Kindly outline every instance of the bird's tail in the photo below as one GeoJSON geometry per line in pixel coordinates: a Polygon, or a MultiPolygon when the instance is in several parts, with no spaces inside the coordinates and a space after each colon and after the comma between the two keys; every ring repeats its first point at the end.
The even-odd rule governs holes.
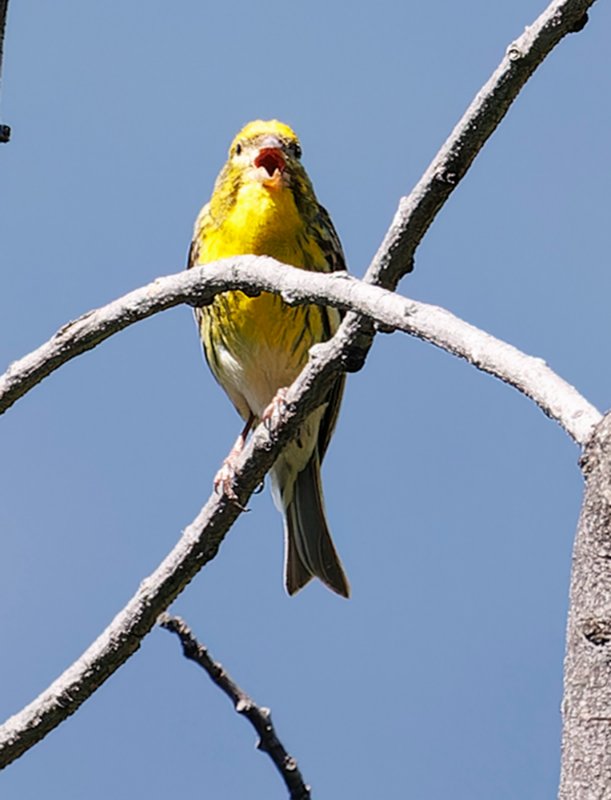
{"type": "Polygon", "coordinates": [[[285,510],[285,584],[289,595],[293,595],[314,577],[318,578],[333,591],[342,596],[348,598],[350,594],[350,587],[339,558],[333,544],[326,520],[320,475],[319,453],[315,450],[307,465],[297,476],[294,486],[292,499],[285,510]]]}

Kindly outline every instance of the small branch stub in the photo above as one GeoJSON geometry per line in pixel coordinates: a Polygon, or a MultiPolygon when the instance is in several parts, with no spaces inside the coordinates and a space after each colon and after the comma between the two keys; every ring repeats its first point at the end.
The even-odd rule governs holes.
{"type": "Polygon", "coordinates": [[[576,21],[570,29],[570,33],[577,33],[583,30],[589,20],[589,16],[587,12],[582,15],[583,16],[576,21]]]}
{"type": "Polygon", "coordinates": [[[232,701],[237,712],[247,718],[259,736],[257,748],[268,754],[281,776],[288,790],[291,800],[311,800],[310,789],[305,783],[295,760],[286,750],[276,734],[271,718],[271,711],[267,708],[258,706],[232,679],[221,664],[213,660],[204,646],[200,644],[186,624],[181,618],[164,613],[158,619],[159,625],[179,637],[185,657],[195,662],[206,671],[211,679],[232,701]]]}

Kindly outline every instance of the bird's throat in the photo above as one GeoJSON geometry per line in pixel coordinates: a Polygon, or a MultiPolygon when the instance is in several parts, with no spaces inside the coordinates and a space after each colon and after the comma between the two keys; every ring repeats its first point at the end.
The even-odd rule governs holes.
{"type": "Polygon", "coordinates": [[[222,256],[249,253],[259,255],[267,255],[297,266],[304,266],[302,242],[304,227],[303,221],[298,213],[292,190],[286,186],[267,186],[257,181],[249,181],[240,187],[233,207],[227,216],[222,226],[224,247],[231,249],[231,253],[225,252],[222,256]]]}

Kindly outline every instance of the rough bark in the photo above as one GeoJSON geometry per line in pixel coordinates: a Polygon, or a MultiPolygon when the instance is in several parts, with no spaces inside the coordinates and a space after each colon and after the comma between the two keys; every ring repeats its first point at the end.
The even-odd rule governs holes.
{"type": "Polygon", "coordinates": [[[563,710],[562,774],[559,795],[560,800],[606,800],[611,797],[611,414],[607,414],[595,430],[585,449],[581,464],[586,482],[585,493],[574,546],[565,666],[563,710]]]}

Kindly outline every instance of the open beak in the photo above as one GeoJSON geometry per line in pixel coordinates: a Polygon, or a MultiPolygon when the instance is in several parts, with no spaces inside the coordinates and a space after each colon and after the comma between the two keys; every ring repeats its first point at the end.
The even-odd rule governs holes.
{"type": "Polygon", "coordinates": [[[259,178],[265,187],[274,188],[278,188],[283,185],[283,174],[286,168],[286,160],[277,139],[270,136],[268,140],[264,140],[253,162],[259,173],[259,178]]]}
{"type": "Polygon", "coordinates": [[[273,147],[265,147],[260,149],[254,161],[255,168],[262,168],[268,173],[269,177],[273,177],[276,171],[282,173],[286,166],[286,162],[280,149],[273,147]]]}

